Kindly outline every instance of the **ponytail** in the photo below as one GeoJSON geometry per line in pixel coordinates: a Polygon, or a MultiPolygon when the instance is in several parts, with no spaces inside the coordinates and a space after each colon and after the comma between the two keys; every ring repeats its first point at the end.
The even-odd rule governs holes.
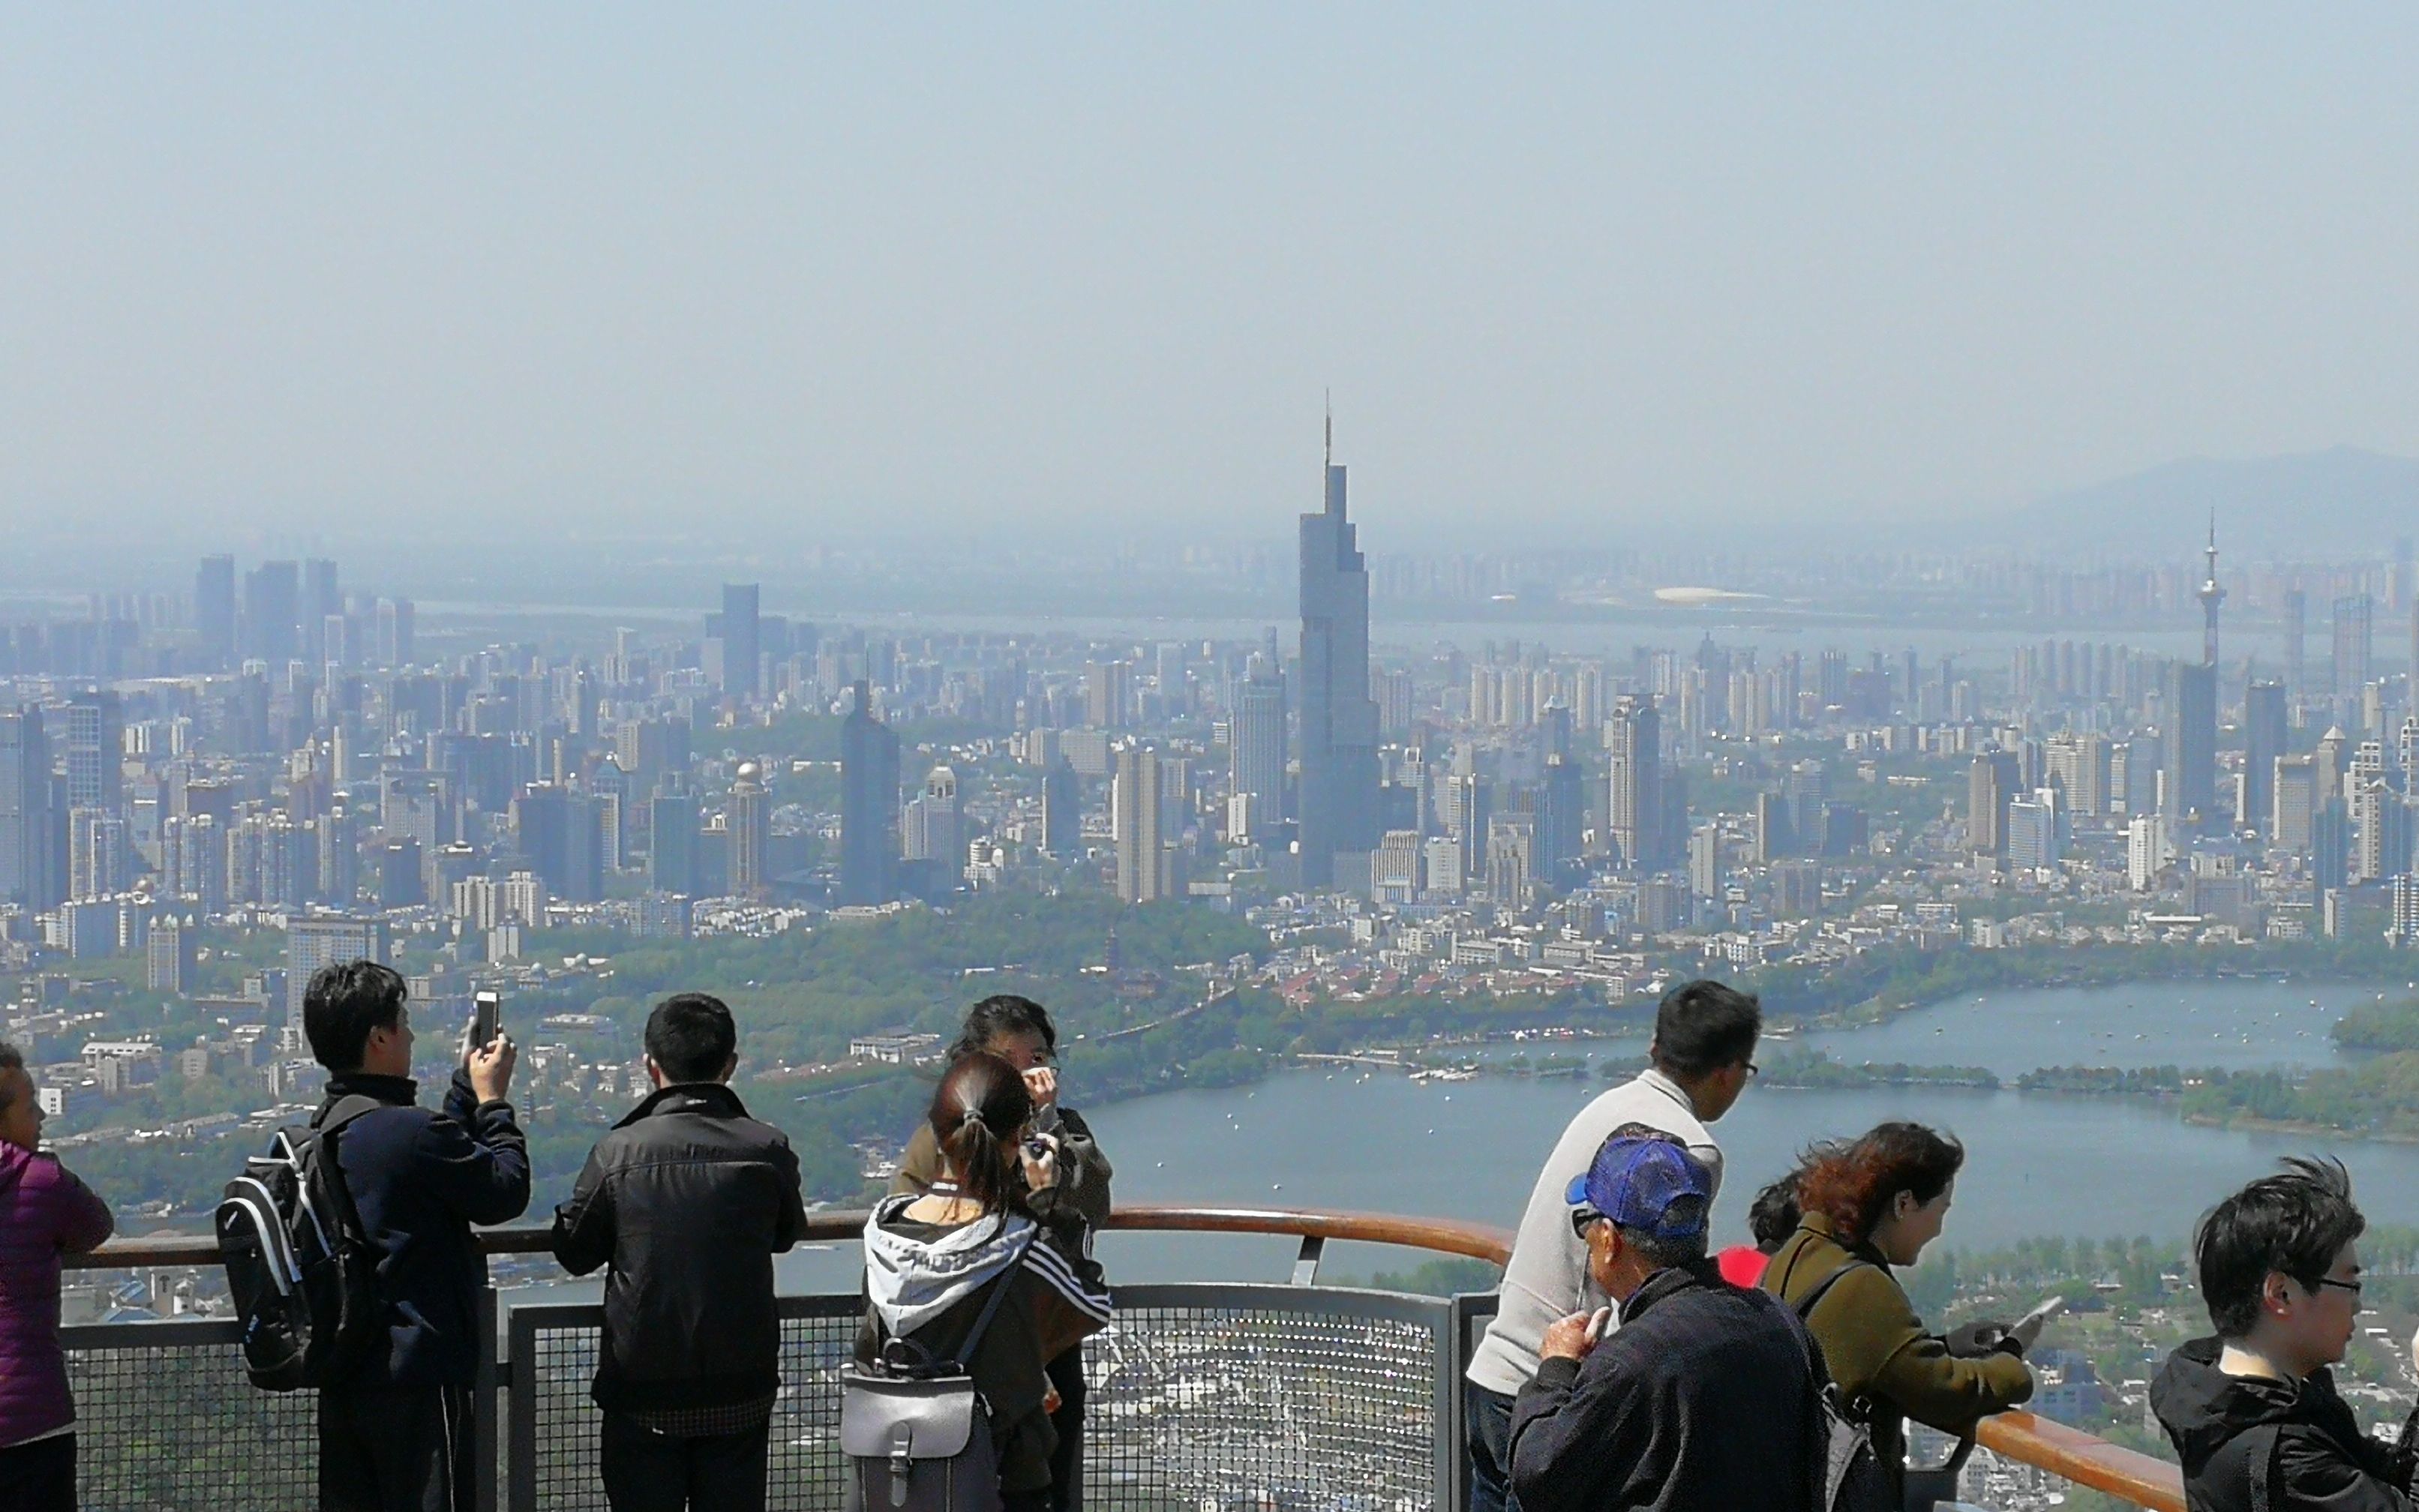
{"type": "Polygon", "coordinates": [[[999,1056],[980,1052],[960,1057],[941,1080],[928,1116],[940,1150],[955,1175],[962,1194],[990,1214],[1023,1206],[1025,1186],[1016,1168],[1016,1141],[1033,1115],[1033,1105],[1021,1072],[999,1056]]]}

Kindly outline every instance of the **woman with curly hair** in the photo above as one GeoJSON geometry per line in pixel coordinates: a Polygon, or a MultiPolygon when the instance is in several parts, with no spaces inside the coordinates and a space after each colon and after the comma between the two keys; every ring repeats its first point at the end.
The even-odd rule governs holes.
{"type": "Polygon", "coordinates": [[[2038,1335],[2038,1321],[2017,1335],[1988,1325],[1946,1339],[1927,1328],[1891,1272],[1913,1264],[1943,1227],[1964,1151],[1956,1141],[1914,1122],[1887,1122],[1854,1141],[1819,1146],[1807,1152],[1797,1186],[1801,1215],[1797,1229],[1770,1258],[1762,1285],[1805,1318],[1842,1394],[1867,1412],[1877,1458],[1894,1485],[1905,1479],[1904,1421],[1909,1417],[1952,1434],[1967,1433],[1979,1419],[2009,1409],[2029,1398],[2035,1382],[2022,1356],[2038,1335]]]}

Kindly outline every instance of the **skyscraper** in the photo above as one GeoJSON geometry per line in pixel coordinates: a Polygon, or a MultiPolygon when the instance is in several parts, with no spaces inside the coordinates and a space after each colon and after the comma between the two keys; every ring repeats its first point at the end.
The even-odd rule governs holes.
{"type": "Polygon", "coordinates": [[[1659,716],[1652,697],[1623,696],[1616,701],[1604,734],[1610,752],[1608,819],[1609,835],[1617,865],[1635,871],[1650,870],[1665,863],[1669,847],[1659,831],[1662,814],[1659,716]]]}
{"type": "Polygon", "coordinates": [[[119,695],[111,691],[89,691],[74,695],[68,706],[64,755],[70,808],[92,808],[117,814],[124,803],[122,774],[124,733],[119,695]]]}
{"type": "Polygon", "coordinates": [[[735,772],[728,805],[729,855],[728,886],[732,896],[760,897],[769,887],[767,857],[770,841],[769,823],[770,798],[759,763],[742,762],[735,772]]]}
{"type": "Polygon", "coordinates": [[[232,556],[219,555],[203,558],[195,579],[194,618],[201,665],[211,670],[221,670],[233,663],[237,646],[237,599],[235,562],[232,556]]]}
{"type": "Polygon", "coordinates": [[[1249,674],[1238,687],[1229,730],[1230,763],[1229,794],[1243,801],[1250,827],[1234,836],[1238,839],[1256,839],[1260,828],[1283,820],[1286,775],[1287,726],[1286,689],[1281,676],[1255,656],[1249,674]]]}
{"type": "Polygon", "coordinates": [[[341,620],[344,612],[337,563],[330,559],[310,559],[303,563],[300,597],[298,613],[302,656],[316,664],[333,659],[328,638],[330,619],[341,620]]]}
{"type": "Polygon", "coordinates": [[[310,918],[290,918],[287,922],[286,1021],[291,1044],[303,1043],[303,1006],[311,976],[324,966],[354,960],[386,961],[388,957],[387,926],[383,920],[340,916],[325,916],[310,918]]]}
{"type": "Polygon", "coordinates": [[[2287,591],[2283,596],[2284,640],[2284,663],[2288,686],[2297,696],[2306,692],[2305,656],[2307,596],[2303,589],[2296,587],[2287,591]]]}
{"type": "Polygon", "coordinates": [[[2015,752],[1995,748],[1976,754],[1969,772],[1968,845],[1977,856],[2003,857],[2008,854],[2008,810],[2021,786],[2021,766],[2015,752]]]}
{"type": "Polygon", "coordinates": [[[2164,783],[2160,811],[2170,818],[2172,831],[2180,834],[2193,826],[2209,825],[2216,820],[2215,667],[2210,664],[2192,665],[2180,661],[2169,664],[2163,690],[2161,764],[2164,783]]]}
{"type": "Polygon", "coordinates": [[[294,658],[299,651],[300,576],[298,564],[291,561],[266,562],[245,576],[241,643],[245,656],[263,659],[274,669],[294,658]]]}
{"type": "Polygon", "coordinates": [[[1346,513],[1347,470],[1333,463],[1333,415],[1327,423],[1324,509],[1300,517],[1301,698],[1300,851],[1303,884],[1316,888],[1335,883],[1337,855],[1367,855],[1379,841],[1378,710],[1369,691],[1367,572],[1346,513]]]}
{"type": "Polygon", "coordinates": [[[2334,601],[2332,624],[2334,690],[2338,697],[2357,693],[2370,681],[2373,641],[2373,600],[2365,594],[2340,597],[2334,601]]]}
{"type": "Polygon", "coordinates": [[[51,765],[42,714],[39,709],[0,710],[0,903],[18,903],[36,910],[51,907],[58,901],[50,875],[51,765]]]}
{"type": "Polygon", "coordinates": [[[956,879],[966,861],[957,775],[949,765],[936,765],[927,774],[921,794],[908,803],[902,825],[903,850],[907,859],[944,863],[950,878],[956,879]]]}
{"type": "Polygon", "coordinates": [[[841,729],[842,795],[839,902],[843,905],[879,904],[892,899],[900,851],[900,743],[897,734],[871,713],[869,683],[862,678],[854,685],[854,705],[841,729]]]}
{"type": "Polygon", "coordinates": [[[1117,748],[1115,766],[1112,809],[1118,895],[1122,903],[1135,903],[1158,901],[1163,897],[1165,867],[1161,833],[1161,781],[1159,755],[1152,748],[1130,744],[1117,748]]]}
{"type": "Polygon", "coordinates": [[[2273,823],[2276,763],[2287,751],[2288,725],[2287,687],[2279,681],[2255,680],[2245,689],[2244,746],[2244,811],[2236,818],[2239,825],[2257,826],[2268,831],[2268,839],[2274,843],[2273,823]]]}
{"type": "Polygon", "coordinates": [[[760,691],[761,641],[760,584],[723,584],[721,591],[721,609],[716,625],[723,643],[723,690],[729,694],[751,698],[760,691]]]}
{"type": "Polygon", "coordinates": [[[1062,754],[1045,774],[1042,799],[1043,848],[1051,856],[1062,858],[1071,856],[1082,849],[1081,781],[1071,762],[1062,754]]]}

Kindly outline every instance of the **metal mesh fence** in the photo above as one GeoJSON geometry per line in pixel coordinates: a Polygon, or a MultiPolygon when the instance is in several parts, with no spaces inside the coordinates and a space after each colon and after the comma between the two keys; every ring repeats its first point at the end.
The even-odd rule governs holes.
{"type": "MultiPolygon", "coordinates": [[[[1444,1306],[1310,1289],[1180,1287],[1127,1288],[1113,1327],[1086,1347],[1091,1392],[1086,1433],[1086,1504],[1111,1512],[1202,1512],[1223,1508],[1360,1508],[1424,1512],[1437,1505],[1438,1435],[1448,1428],[1438,1396],[1444,1306]],[[1432,1320],[1406,1316],[1422,1307],[1439,1313],[1432,1320]]],[[[606,1512],[597,1469],[600,1421],[587,1395],[597,1348],[593,1308],[547,1308],[516,1319],[516,1384],[507,1415],[528,1412],[528,1431],[511,1436],[528,1460],[510,1480],[516,1512],[606,1512]]],[[[854,1343],[856,1320],[849,1299],[784,1299],[783,1392],[772,1427],[767,1505],[778,1512],[838,1512],[843,1505],[843,1465],[838,1451],[839,1371],[854,1343]]]]}
{"type": "Polygon", "coordinates": [[[272,1394],[254,1389],[244,1376],[232,1324],[134,1324],[68,1331],[68,1369],[77,1403],[81,1504],[86,1512],[177,1512],[204,1508],[241,1512],[287,1512],[316,1504],[316,1398],[312,1393],[272,1394]]]}

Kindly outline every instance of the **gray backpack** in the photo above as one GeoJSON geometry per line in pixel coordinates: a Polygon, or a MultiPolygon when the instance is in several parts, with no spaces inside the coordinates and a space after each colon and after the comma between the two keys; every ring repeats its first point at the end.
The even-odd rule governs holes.
{"type": "Polygon", "coordinates": [[[999,1470],[991,1430],[990,1412],[966,1365],[1008,1296],[1032,1241],[1029,1235],[991,1287],[991,1295],[953,1358],[938,1360],[910,1338],[888,1338],[871,1365],[849,1365],[841,1372],[840,1449],[848,1461],[847,1504],[852,1512],[1000,1512],[999,1470]]]}

